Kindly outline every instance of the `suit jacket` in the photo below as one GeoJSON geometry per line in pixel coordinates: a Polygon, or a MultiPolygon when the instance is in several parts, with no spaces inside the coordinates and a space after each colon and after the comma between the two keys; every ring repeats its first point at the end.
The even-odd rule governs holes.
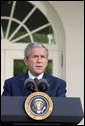
{"type": "MultiPolygon", "coordinates": [[[[32,93],[31,91],[27,91],[24,85],[24,81],[28,78],[29,78],[27,74],[23,74],[23,75],[16,76],[12,78],[5,80],[4,88],[4,92],[3,92],[2,96],[27,96],[31,94],[32,93]]],[[[44,73],[43,78],[47,80],[49,84],[49,87],[47,91],[44,92],[49,95],[51,97],[65,97],[66,89],[66,82],[63,80],[59,78],[52,76],[50,76],[46,74],[45,75],[44,73]]]]}

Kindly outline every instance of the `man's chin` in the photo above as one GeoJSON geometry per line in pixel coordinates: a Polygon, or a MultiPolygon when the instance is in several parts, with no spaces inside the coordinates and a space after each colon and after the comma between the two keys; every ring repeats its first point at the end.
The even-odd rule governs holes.
{"type": "Polygon", "coordinates": [[[36,75],[39,75],[44,72],[42,71],[36,71],[36,75]]]}
{"type": "Polygon", "coordinates": [[[43,72],[37,72],[36,75],[39,75],[43,72]]]}

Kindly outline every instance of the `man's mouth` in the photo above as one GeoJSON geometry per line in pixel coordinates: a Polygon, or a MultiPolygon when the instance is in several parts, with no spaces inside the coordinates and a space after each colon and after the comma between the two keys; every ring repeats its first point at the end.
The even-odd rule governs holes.
{"type": "Polygon", "coordinates": [[[42,68],[42,66],[35,66],[38,68],[42,68]]]}

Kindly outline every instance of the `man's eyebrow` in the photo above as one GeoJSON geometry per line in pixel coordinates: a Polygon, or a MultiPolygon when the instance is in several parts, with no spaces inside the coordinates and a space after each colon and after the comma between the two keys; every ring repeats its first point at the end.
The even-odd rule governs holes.
{"type": "MultiPolygon", "coordinates": [[[[32,57],[37,57],[40,55],[35,54],[33,54],[32,57]]],[[[45,55],[41,54],[40,56],[43,57],[47,57],[45,55]]]]}

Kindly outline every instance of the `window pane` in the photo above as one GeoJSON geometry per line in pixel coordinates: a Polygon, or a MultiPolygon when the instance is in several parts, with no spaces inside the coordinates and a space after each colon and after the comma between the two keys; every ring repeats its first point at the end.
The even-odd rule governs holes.
{"type": "Polygon", "coordinates": [[[16,28],[20,25],[15,22],[13,20],[11,23],[10,30],[8,36],[9,38],[10,36],[16,29],[16,28]]]}
{"type": "MultiPolygon", "coordinates": [[[[15,61],[14,59],[14,76],[20,75],[27,72],[28,68],[25,64],[23,60],[16,59],[15,61]]],[[[47,68],[46,67],[45,73],[50,74],[48,75],[52,75],[52,63],[53,65],[52,60],[49,60],[47,68]]]]}
{"type": "MultiPolygon", "coordinates": [[[[21,28],[20,29],[14,36],[11,40],[14,40],[18,38],[18,37],[22,37],[23,35],[27,34],[27,32],[23,27],[21,28]]],[[[27,43],[31,42],[30,37],[31,36],[26,36],[28,37],[23,37],[23,38],[17,41],[14,42],[16,43],[27,43]]]]}
{"type": "Polygon", "coordinates": [[[12,3],[14,2],[10,1],[1,1],[1,16],[10,16],[10,12],[12,7],[12,3]]]}
{"type": "Polygon", "coordinates": [[[55,43],[54,37],[54,33],[51,26],[50,26],[42,30],[40,30],[40,31],[33,34],[33,38],[35,42],[44,43],[55,43]]]}
{"type": "Polygon", "coordinates": [[[4,36],[6,35],[6,29],[8,24],[8,20],[1,20],[2,28],[3,28],[4,36]]]}
{"type": "Polygon", "coordinates": [[[25,1],[17,1],[16,4],[16,8],[14,14],[14,18],[15,18],[21,21],[28,15],[26,14],[30,14],[29,13],[32,9],[34,6],[31,4],[25,1]]]}
{"type": "Polygon", "coordinates": [[[27,23],[25,23],[30,30],[31,31],[40,27],[48,23],[48,22],[47,18],[43,15],[44,14],[40,12],[39,9],[36,9],[29,19],[25,22],[27,23]]]}
{"type": "Polygon", "coordinates": [[[26,36],[28,37],[24,37],[24,38],[17,41],[14,43],[30,43],[31,41],[30,36],[26,36]]]}

